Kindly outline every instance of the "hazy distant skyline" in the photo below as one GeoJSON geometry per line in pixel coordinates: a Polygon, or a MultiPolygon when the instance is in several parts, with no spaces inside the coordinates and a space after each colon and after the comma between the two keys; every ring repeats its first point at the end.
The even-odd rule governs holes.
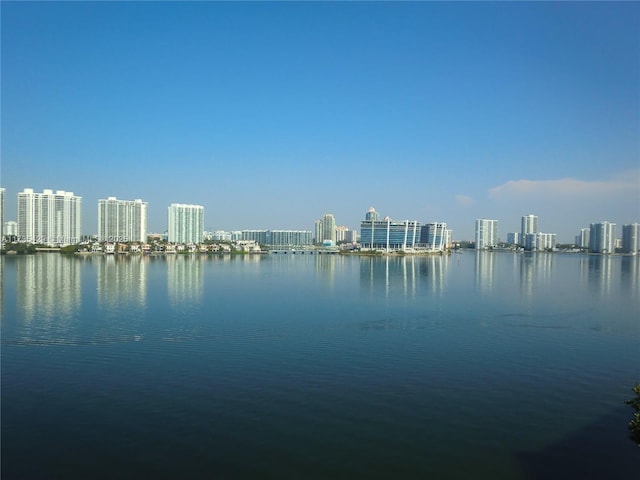
{"type": "Polygon", "coordinates": [[[395,220],[445,221],[457,240],[472,239],[476,218],[498,219],[500,238],[520,229],[521,215],[538,214],[540,231],[558,233],[558,243],[571,242],[581,227],[605,220],[621,225],[640,221],[640,3],[634,2],[370,2],[1,2],[2,83],[0,185],[6,189],[5,220],[16,220],[16,194],[25,188],[70,190],[83,198],[83,233],[97,233],[98,200],[112,196],[127,200],[140,198],[149,203],[149,232],[165,232],[169,203],[204,205],[207,230],[268,229],[313,230],[314,220],[333,212],[337,224],[356,229],[370,206],[395,220]]]}

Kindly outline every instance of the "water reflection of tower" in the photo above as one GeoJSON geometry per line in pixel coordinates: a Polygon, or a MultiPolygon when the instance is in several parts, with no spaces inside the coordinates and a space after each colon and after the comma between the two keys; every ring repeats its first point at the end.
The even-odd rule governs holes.
{"type": "Polygon", "coordinates": [[[360,276],[360,283],[361,287],[369,291],[372,297],[386,296],[390,293],[391,279],[390,265],[389,263],[390,257],[375,257],[364,256],[359,258],[360,276]]]}
{"type": "Polygon", "coordinates": [[[98,283],[97,287],[99,304],[104,307],[111,308],[126,304],[132,304],[144,308],[146,301],[146,285],[147,281],[146,268],[147,257],[139,256],[129,256],[125,257],[109,255],[105,255],[98,264],[97,269],[98,283]]]}
{"type": "Polygon", "coordinates": [[[553,263],[554,255],[542,253],[527,253],[517,256],[520,260],[520,289],[522,294],[531,299],[535,287],[542,285],[549,285],[551,281],[553,263]]]}
{"type": "Polygon", "coordinates": [[[167,257],[167,279],[168,297],[171,304],[178,304],[186,302],[200,302],[202,298],[203,288],[203,272],[201,259],[196,255],[172,255],[167,257]]]}
{"type": "Polygon", "coordinates": [[[552,275],[553,261],[556,256],[551,253],[537,253],[533,255],[534,259],[535,273],[536,280],[538,284],[546,286],[550,284],[552,279],[551,277],[552,275]]]}
{"type": "Polygon", "coordinates": [[[330,254],[320,254],[315,256],[316,271],[316,275],[321,278],[327,281],[330,287],[332,287],[334,282],[336,266],[336,262],[342,261],[345,259],[342,256],[330,254]]]}
{"type": "Polygon", "coordinates": [[[602,294],[609,294],[611,290],[612,270],[612,258],[608,255],[589,255],[588,260],[588,283],[590,288],[598,291],[602,294]]]}
{"type": "Polygon", "coordinates": [[[621,289],[626,292],[631,294],[633,298],[638,298],[640,295],[640,257],[636,256],[623,256],[621,259],[621,289]]]}
{"type": "Polygon", "coordinates": [[[488,251],[476,251],[475,262],[475,266],[476,284],[482,292],[490,293],[493,289],[494,285],[494,278],[496,266],[495,257],[498,254],[488,251]]]}
{"type": "Polygon", "coordinates": [[[534,274],[535,266],[534,268],[535,254],[526,253],[518,256],[520,263],[520,290],[523,296],[527,298],[532,298],[533,294],[534,278],[534,274]]]}
{"type": "Polygon", "coordinates": [[[50,322],[52,318],[65,319],[63,321],[70,321],[70,317],[81,305],[81,263],[76,259],[57,254],[38,254],[25,256],[16,262],[16,267],[18,310],[26,323],[33,321],[50,322]]]}
{"type": "Polygon", "coordinates": [[[401,291],[404,296],[415,296],[421,288],[422,283],[426,282],[429,288],[435,293],[443,291],[445,282],[445,269],[448,256],[432,255],[424,257],[420,256],[410,256],[360,257],[360,284],[363,289],[367,290],[374,296],[387,296],[392,292],[401,291]]]}
{"type": "Polygon", "coordinates": [[[421,281],[426,283],[427,288],[430,288],[433,294],[441,294],[444,292],[446,281],[446,271],[449,260],[449,255],[430,255],[426,257],[421,257],[413,260],[419,261],[419,269],[421,281]]]}
{"type": "Polygon", "coordinates": [[[4,263],[4,258],[0,258],[0,319],[4,318],[4,263]]]}

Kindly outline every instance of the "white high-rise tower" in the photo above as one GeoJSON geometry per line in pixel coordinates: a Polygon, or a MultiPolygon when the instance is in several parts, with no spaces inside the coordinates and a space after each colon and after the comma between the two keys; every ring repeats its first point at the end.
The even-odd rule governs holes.
{"type": "Polygon", "coordinates": [[[79,243],[81,234],[81,202],[82,198],[64,190],[57,190],[54,194],[53,190],[46,189],[41,193],[36,193],[30,188],[26,188],[18,194],[18,229],[17,236],[19,242],[41,244],[52,246],[62,246],[79,243]]]}
{"type": "Polygon", "coordinates": [[[538,216],[530,214],[521,217],[521,226],[520,241],[520,245],[524,246],[528,234],[535,234],[539,232],[538,221],[538,216]]]}
{"type": "Polygon", "coordinates": [[[590,225],[590,229],[589,250],[594,253],[610,254],[615,253],[616,228],[616,224],[605,221],[598,223],[594,223],[590,225]]]}
{"type": "Polygon", "coordinates": [[[476,249],[478,250],[490,248],[498,245],[498,220],[486,219],[476,219],[475,232],[476,249]]]}
{"type": "Polygon", "coordinates": [[[103,199],[99,200],[98,213],[98,237],[100,241],[113,242],[146,242],[147,232],[147,211],[148,203],[138,199],[133,201],[119,200],[114,197],[109,197],[105,200],[103,199]]]}
{"type": "Polygon", "coordinates": [[[332,241],[334,244],[336,241],[336,223],[335,218],[333,214],[325,214],[321,219],[316,221],[315,226],[315,241],[320,244],[328,240],[332,241]]]}
{"type": "Polygon", "coordinates": [[[172,243],[201,243],[203,240],[204,226],[204,207],[199,205],[179,204],[173,204],[168,207],[168,241],[172,243]]]}

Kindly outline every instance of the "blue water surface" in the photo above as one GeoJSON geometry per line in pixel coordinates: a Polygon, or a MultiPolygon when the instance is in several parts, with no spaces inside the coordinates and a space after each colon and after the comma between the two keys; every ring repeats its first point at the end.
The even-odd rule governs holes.
{"type": "Polygon", "coordinates": [[[640,261],[637,257],[552,254],[520,254],[473,251],[443,256],[238,255],[108,256],[69,257],[56,254],[2,257],[2,478],[354,478],[629,479],[640,471],[640,449],[628,439],[627,423],[633,411],[625,403],[640,378],[640,261]]]}

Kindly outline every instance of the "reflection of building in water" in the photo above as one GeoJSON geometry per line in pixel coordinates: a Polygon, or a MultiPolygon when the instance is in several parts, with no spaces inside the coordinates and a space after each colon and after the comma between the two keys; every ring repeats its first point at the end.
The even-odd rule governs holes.
{"type": "Polygon", "coordinates": [[[542,253],[532,254],[522,254],[517,256],[520,262],[520,289],[524,296],[529,297],[533,295],[534,288],[538,286],[547,286],[551,284],[552,278],[552,271],[554,256],[553,254],[546,254],[542,253]]]}
{"type": "Polygon", "coordinates": [[[4,258],[0,258],[0,322],[4,317],[4,258]]]}
{"type": "Polygon", "coordinates": [[[476,251],[475,256],[475,270],[476,284],[481,291],[489,293],[493,291],[496,267],[496,257],[497,253],[491,252],[476,251]]]}
{"type": "Polygon", "coordinates": [[[621,259],[621,289],[626,292],[632,293],[635,298],[640,294],[640,257],[634,256],[623,256],[621,259]]]}
{"type": "Polygon", "coordinates": [[[596,255],[589,255],[587,260],[588,272],[588,276],[587,276],[589,288],[596,290],[604,294],[609,294],[611,290],[612,272],[612,259],[610,256],[596,255]]]}
{"type": "Polygon", "coordinates": [[[344,263],[344,259],[341,255],[320,254],[318,255],[314,255],[316,268],[316,276],[328,282],[329,286],[333,286],[336,268],[336,262],[344,263]]]}
{"type": "Polygon", "coordinates": [[[80,308],[81,302],[81,263],[77,259],[54,253],[23,256],[16,264],[18,311],[26,323],[34,321],[49,322],[55,318],[61,319],[70,316],[80,308]]]}
{"type": "Polygon", "coordinates": [[[427,288],[436,293],[443,293],[446,277],[446,267],[449,257],[445,255],[430,255],[428,256],[400,256],[370,257],[364,256],[360,257],[360,283],[362,288],[370,291],[373,296],[386,296],[392,292],[402,291],[404,296],[413,296],[427,288]]]}
{"type": "Polygon", "coordinates": [[[529,298],[533,296],[535,273],[535,269],[534,262],[537,255],[529,254],[523,254],[518,256],[520,263],[520,290],[524,297],[529,298]]]}
{"type": "Polygon", "coordinates": [[[131,304],[144,308],[146,300],[146,288],[147,284],[146,269],[147,257],[139,256],[118,256],[106,255],[100,258],[97,267],[97,284],[98,302],[103,307],[110,308],[131,304]]]}
{"type": "Polygon", "coordinates": [[[418,263],[421,282],[435,294],[442,294],[445,288],[446,274],[446,268],[450,259],[448,255],[431,255],[426,257],[416,257],[412,258],[411,269],[404,278],[413,278],[416,260],[418,263]]]}
{"type": "Polygon", "coordinates": [[[202,300],[203,286],[203,271],[202,262],[198,255],[173,255],[167,257],[167,284],[169,301],[173,304],[178,304],[191,301],[198,302],[202,300]]]}

